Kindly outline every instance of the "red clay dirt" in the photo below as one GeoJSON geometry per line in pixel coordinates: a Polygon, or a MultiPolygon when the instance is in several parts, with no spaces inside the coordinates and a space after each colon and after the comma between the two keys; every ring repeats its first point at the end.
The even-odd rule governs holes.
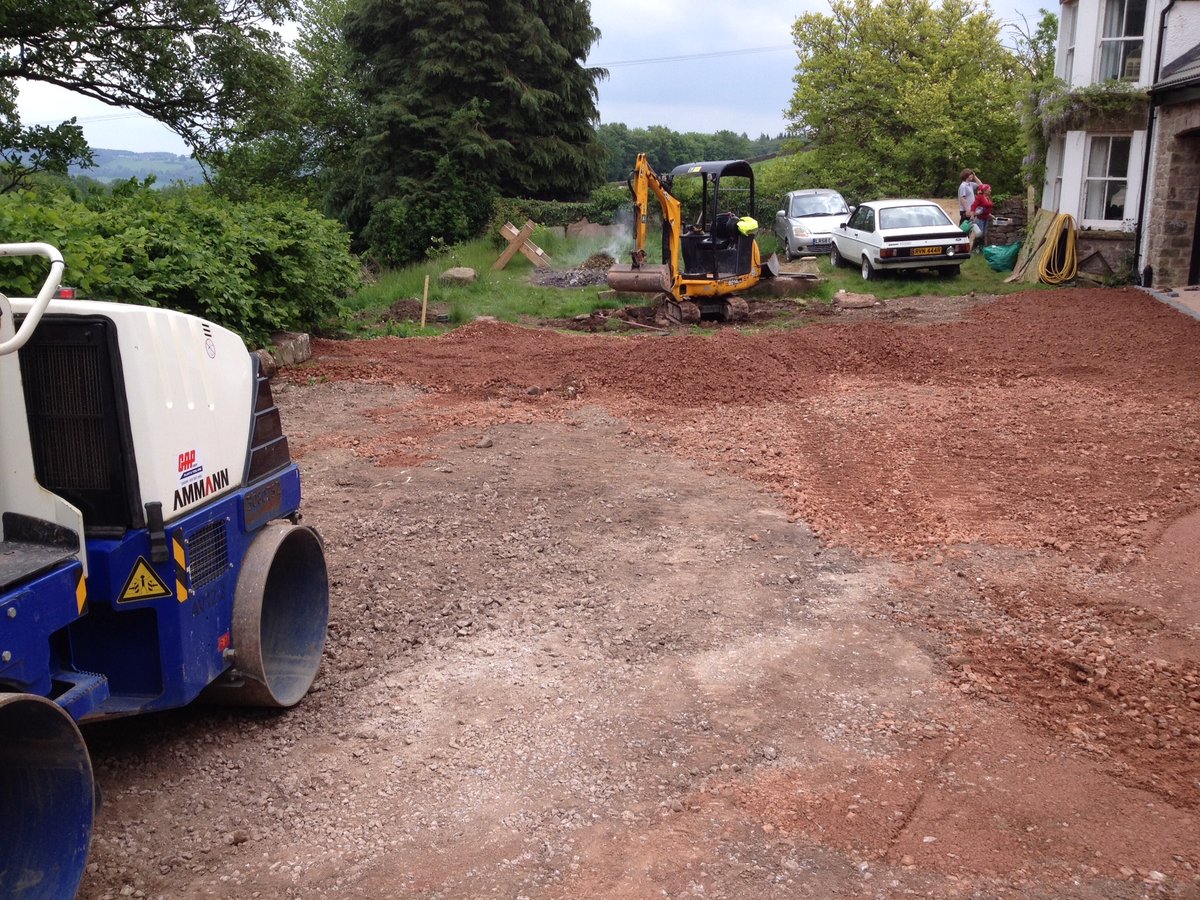
{"type": "Polygon", "coordinates": [[[136,737],[100,735],[95,755],[107,797],[84,896],[419,896],[642,897],[657,896],[1200,897],[1200,325],[1136,290],[1078,289],[989,298],[916,298],[840,313],[792,330],[615,336],[477,323],[430,340],[315,341],[312,362],[284,373],[276,391],[306,482],[306,519],[326,535],[335,587],[330,654],[312,697],[279,719],[170,720],[172,752],[212,763],[209,724],[235,731],[214,764],[237,784],[224,810],[189,802],[187,777],[175,788],[191,856],[180,859],[135,799],[172,771],[136,737]]]}

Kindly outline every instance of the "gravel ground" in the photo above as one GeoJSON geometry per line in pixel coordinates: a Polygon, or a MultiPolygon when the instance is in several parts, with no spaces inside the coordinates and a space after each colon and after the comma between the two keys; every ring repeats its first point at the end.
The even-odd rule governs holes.
{"type": "Polygon", "coordinates": [[[200,707],[87,729],[104,798],[81,897],[893,897],[1200,897],[1200,572],[1200,325],[1133,290],[1074,290],[989,298],[913,298],[826,316],[809,327],[748,333],[589,335],[479,323],[431,340],[317,341],[312,363],[283,373],[275,391],[305,480],[305,517],[325,537],[333,582],[330,643],[312,695],[284,714],[200,707]]]}

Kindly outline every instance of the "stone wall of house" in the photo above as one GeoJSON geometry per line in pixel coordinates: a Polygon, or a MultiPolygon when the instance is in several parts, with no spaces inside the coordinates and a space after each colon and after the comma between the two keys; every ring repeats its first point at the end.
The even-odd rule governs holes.
{"type": "Polygon", "coordinates": [[[1151,178],[1153,188],[1143,227],[1146,240],[1146,251],[1142,266],[1149,265],[1153,268],[1152,283],[1154,287],[1178,287],[1186,285],[1189,275],[1197,216],[1197,201],[1200,191],[1200,102],[1163,105],[1158,113],[1158,148],[1151,178]]]}
{"type": "Polygon", "coordinates": [[[993,208],[993,221],[989,228],[986,243],[990,245],[1006,245],[1018,242],[1022,239],[1027,222],[1027,211],[1025,199],[1015,195],[999,203],[993,208]]]}
{"type": "Polygon", "coordinates": [[[1077,231],[1076,255],[1079,272],[1102,280],[1113,279],[1123,283],[1133,282],[1133,273],[1131,268],[1134,237],[1132,232],[1087,229],[1077,231]]]}

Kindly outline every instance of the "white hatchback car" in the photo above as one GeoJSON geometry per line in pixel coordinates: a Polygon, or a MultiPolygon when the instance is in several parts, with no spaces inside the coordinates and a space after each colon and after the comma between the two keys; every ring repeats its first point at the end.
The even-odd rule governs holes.
{"type": "Polygon", "coordinates": [[[897,269],[932,268],[944,277],[958,276],[960,266],[970,258],[970,237],[952,222],[941,206],[932,201],[909,199],[867,201],[856,208],[847,221],[834,230],[830,258],[832,266],[859,265],[863,279],[872,280],[882,271],[897,269]]]}

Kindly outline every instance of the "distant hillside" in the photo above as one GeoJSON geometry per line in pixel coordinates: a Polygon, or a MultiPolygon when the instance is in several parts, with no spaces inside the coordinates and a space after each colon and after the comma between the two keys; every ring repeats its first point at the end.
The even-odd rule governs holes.
{"type": "Polygon", "coordinates": [[[96,166],[85,169],[72,166],[70,175],[81,175],[105,182],[135,178],[140,180],[152,175],[156,177],[158,185],[165,186],[176,182],[197,183],[203,181],[200,165],[190,157],[164,152],[138,152],[97,148],[93,148],[92,153],[96,166]]]}

